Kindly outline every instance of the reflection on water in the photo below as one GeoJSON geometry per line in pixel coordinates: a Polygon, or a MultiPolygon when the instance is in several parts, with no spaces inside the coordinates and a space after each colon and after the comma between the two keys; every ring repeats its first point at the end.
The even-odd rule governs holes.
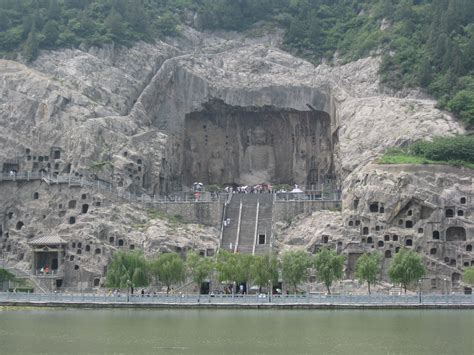
{"type": "Polygon", "coordinates": [[[225,354],[422,354],[472,354],[474,349],[474,311],[434,310],[399,310],[395,311],[351,310],[325,311],[251,310],[48,310],[16,310],[0,311],[0,354],[225,354]]]}

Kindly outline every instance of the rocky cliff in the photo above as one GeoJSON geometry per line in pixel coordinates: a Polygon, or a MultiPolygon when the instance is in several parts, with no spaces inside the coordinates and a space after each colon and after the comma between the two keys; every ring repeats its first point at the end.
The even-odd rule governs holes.
{"type": "MultiPolygon", "coordinates": [[[[379,236],[385,246],[395,234],[401,243],[409,239],[398,221],[406,210],[432,211],[429,217],[412,220],[410,234],[413,245],[427,250],[434,223],[441,223],[443,231],[455,226],[464,229],[468,239],[472,238],[470,205],[465,208],[465,216],[453,223],[442,220],[440,211],[460,204],[463,197],[471,204],[472,174],[466,171],[424,168],[423,172],[370,165],[387,147],[402,145],[423,138],[464,133],[463,127],[454,117],[435,108],[436,103],[418,92],[394,93],[380,86],[378,75],[379,58],[367,58],[341,66],[313,65],[279,49],[278,35],[249,38],[234,34],[212,35],[185,29],[181,38],[153,44],[139,43],[130,48],[76,49],[44,52],[30,65],[0,60],[0,157],[5,175],[15,171],[69,176],[106,184],[123,193],[144,193],[150,196],[168,193],[197,178],[212,183],[249,183],[254,179],[271,179],[283,183],[311,184],[325,178],[343,183],[343,214],[321,212],[310,218],[309,224],[302,218],[302,229],[281,230],[277,238],[281,248],[292,245],[313,249],[320,234],[327,243],[334,238],[337,247],[345,248],[353,243],[377,244],[379,236]],[[386,212],[376,216],[365,211],[376,201],[386,212]],[[334,220],[329,226],[320,220],[334,220]],[[453,190],[449,183],[462,187],[453,190]],[[372,243],[367,240],[373,231],[372,243]],[[234,171],[228,177],[224,171],[234,171]]],[[[106,245],[111,238],[128,235],[135,247],[153,251],[164,247],[217,249],[218,232],[209,230],[202,234],[199,226],[190,227],[192,231],[168,230],[161,221],[148,225],[147,210],[130,206],[125,200],[95,207],[93,216],[80,216],[81,222],[71,227],[65,200],[58,208],[60,194],[68,194],[66,200],[78,199],[67,184],[52,190],[46,182],[18,182],[1,183],[3,223],[2,247],[9,261],[25,269],[32,257],[25,240],[49,234],[60,235],[68,244],[91,241],[94,245],[106,245]],[[31,201],[39,188],[46,189],[39,199],[31,201]],[[139,231],[127,229],[132,224],[145,224],[139,231]],[[106,238],[98,237],[102,226],[108,230],[106,238]],[[18,220],[26,226],[16,231],[18,220]],[[14,200],[10,195],[12,190],[17,193],[14,200]],[[116,225],[113,215],[120,220],[116,225]]],[[[427,257],[449,258],[448,268],[460,267],[459,255],[437,250],[427,257]]],[[[81,258],[95,276],[103,274],[106,258],[97,264],[90,256],[81,258]]]]}

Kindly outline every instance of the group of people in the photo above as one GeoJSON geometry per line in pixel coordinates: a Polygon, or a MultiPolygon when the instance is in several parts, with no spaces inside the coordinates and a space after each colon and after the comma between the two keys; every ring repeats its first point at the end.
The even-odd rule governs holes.
{"type": "Polygon", "coordinates": [[[40,272],[42,274],[48,274],[49,272],[50,271],[48,266],[47,265],[43,267],[41,267],[40,272]]]}
{"type": "Polygon", "coordinates": [[[223,189],[227,193],[246,193],[244,194],[253,193],[272,193],[272,186],[268,184],[257,184],[259,185],[249,186],[245,185],[232,187],[228,186],[223,189]]]}
{"type": "Polygon", "coordinates": [[[224,227],[226,227],[230,226],[231,220],[230,218],[226,218],[223,222],[224,227]]]}

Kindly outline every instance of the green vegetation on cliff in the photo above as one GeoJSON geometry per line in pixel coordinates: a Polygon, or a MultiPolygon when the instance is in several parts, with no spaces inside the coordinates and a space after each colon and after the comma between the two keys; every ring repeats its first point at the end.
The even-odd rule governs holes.
{"type": "Polygon", "coordinates": [[[436,138],[432,141],[420,141],[403,148],[390,148],[379,161],[381,164],[447,164],[457,166],[463,166],[474,169],[474,136],[457,136],[455,137],[440,137],[436,138]]]}
{"type": "Polygon", "coordinates": [[[36,57],[39,49],[85,46],[99,46],[110,43],[129,44],[139,40],[152,41],[163,36],[179,35],[179,23],[190,23],[202,29],[246,30],[258,23],[284,29],[284,47],[289,50],[314,62],[335,56],[345,61],[354,60],[372,53],[381,54],[383,58],[381,72],[384,83],[396,89],[421,86],[438,99],[440,106],[455,113],[470,125],[474,125],[474,1],[469,0],[237,0],[16,0],[0,0],[0,55],[14,58],[18,52],[28,61],[36,57]]]}

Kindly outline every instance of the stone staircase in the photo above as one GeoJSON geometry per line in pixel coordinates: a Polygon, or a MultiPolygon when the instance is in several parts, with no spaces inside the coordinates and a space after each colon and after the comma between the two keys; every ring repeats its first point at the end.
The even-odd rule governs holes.
{"type": "Polygon", "coordinates": [[[267,253],[271,251],[271,243],[273,221],[273,201],[274,197],[273,194],[261,194],[259,197],[259,216],[257,230],[257,238],[255,248],[255,254],[260,254],[267,253]],[[265,235],[265,244],[259,244],[259,236],[265,235]]]}
{"type": "Polygon", "coordinates": [[[241,221],[239,238],[237,247],[236,251],[240,253],[253,254],[253,249],[255,233],[256,218],[257,208],[257,200],[258,194],[244,194],[242,200],[242,216],[241,221]]]}
{"type": "Polygon", "coordinates": [[[271,250],[270,244],[272,231],[273,199],[273,194],[234,194],[225,212],[225,218],[230,218],[230,225],[224,228],[221,246],[221,249],[233,252],[252,254],[261,253],[265,253],[271,250]],[[259,244],[259,236],[262,235],[262,240],[265,244],[259,244]]]}
{"type": "Polygon", "coordinates": [[[230,225],[224,227],[223,232],[221,245],[221,249],[233,252],[236,244],[239,222],[240,204],[241,202],[240,195],[234,194],[229,204],[227,205],[225,213],[225,219],[230,218],[230,225]]]}
{"type": "Polygon", "coordinates": [[[29,280],[34,288],[35,292],[44,293],[50,291],[49,286],[49,285],[39,278],[23,270],[17,268],[6,266],[4,260],[0,259],[0,266],[15,275],[15,278],[20,279],[24,279],[29,280]]]}

